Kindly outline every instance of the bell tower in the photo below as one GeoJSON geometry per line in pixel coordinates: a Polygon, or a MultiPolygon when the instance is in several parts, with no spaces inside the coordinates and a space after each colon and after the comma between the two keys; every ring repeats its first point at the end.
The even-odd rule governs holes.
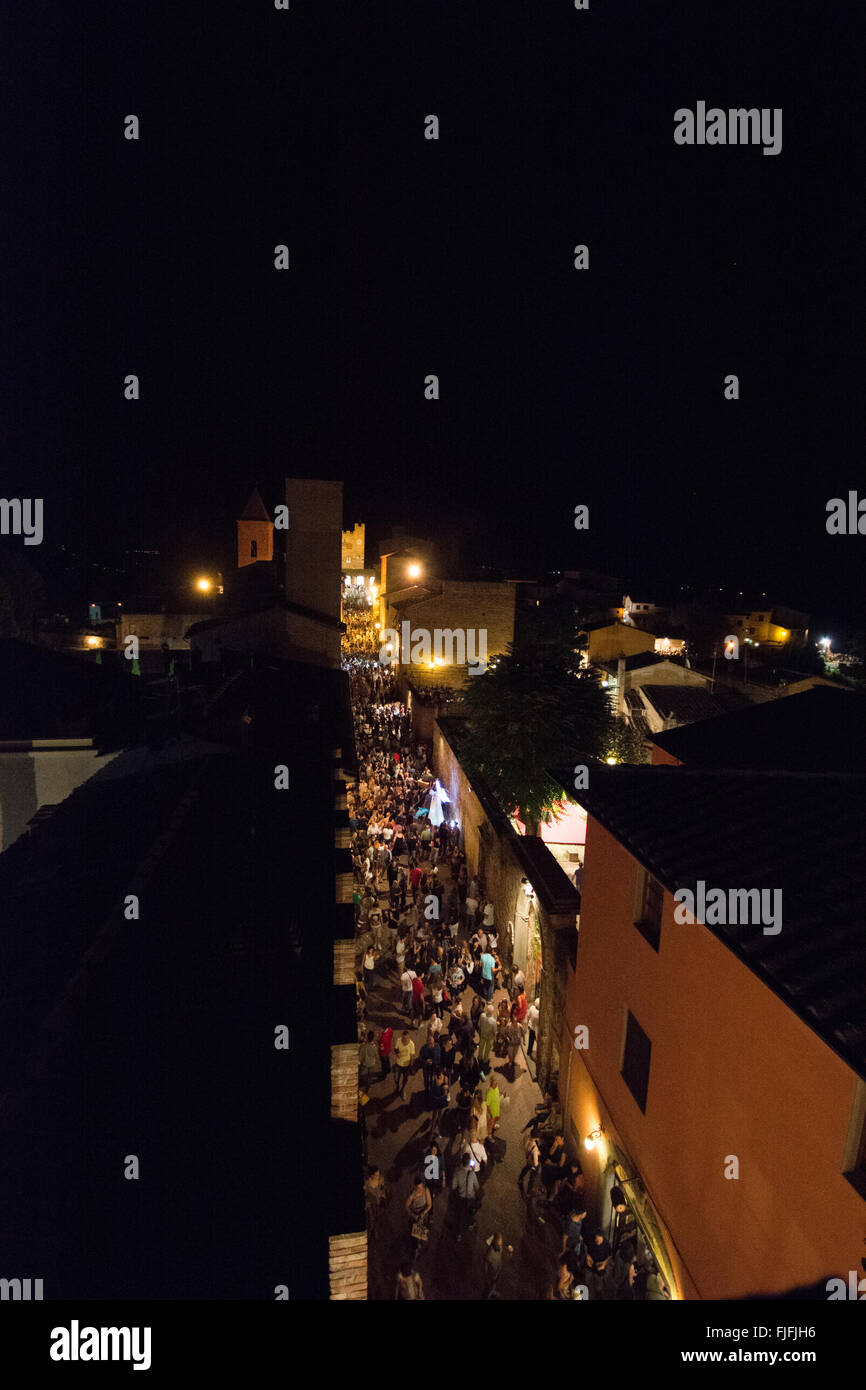
{"type": "Polygon", "coordinates": [[[252,492],[237,522],[237,564],[238,568],[264,561],[273,560],[274,538],[274,528],[273,523],[261,498],[257,486],[252,492]]]}

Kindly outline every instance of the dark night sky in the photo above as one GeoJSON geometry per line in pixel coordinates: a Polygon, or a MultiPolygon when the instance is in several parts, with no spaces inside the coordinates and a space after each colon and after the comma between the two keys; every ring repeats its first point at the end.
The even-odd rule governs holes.
{"type": "Polygon", "coordinates": [[[825,536],[826,499],[866,485],[862,463],[862,106],[858,100],[861,3],[676,0],[593,0],[586,14],[566,0],[294,0],[287,14],[265,1],[144,0],[73,7],[51,0],[6,19],[2,355],[3,496],[44,496],[47,546],[64,541],[99,559],[109,543],[165,548],[205,558],[231,539],[235,512],[256,480],[271,504],[285,474],[344,478],[347,523],[364,518],[373,537],[396,520],[424,533],[458,519],[474,536],[467,560],[494,561],[515,574],[588,565],[620,573],[644,598],[671,581],[747,586],[854,623],[859,538],[825,536]],[[681,149],[673,143],[673,112],[702,98],[711,106],[783,107],[783,152],[774,159],[755,147],[681,149]],[[123,401],[125,373],[141,374],[143,400],[123,401]],[[423,139],[423,118],[433,111],[442,121],[439,143],[423,139]],[[571,268],[575,243],[590,244],[590,272],[571,268]],[[741,401],[722,399],[726,373],[740,374],[741,401]],[[275,243],[290,245],[291,271],[273,270],[275,243]],[[441,401],[423,400],[423,377],[440,374],[441,401]],[[591,531],[574,532],[574,505],[589,504],[591,531]],[[141,141],[123,140],[124,115],[141,117],[141,141]]]}

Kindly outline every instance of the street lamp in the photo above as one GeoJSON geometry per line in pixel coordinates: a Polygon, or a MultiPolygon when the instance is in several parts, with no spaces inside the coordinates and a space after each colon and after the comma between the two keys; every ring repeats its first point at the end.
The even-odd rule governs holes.
{"type": "Polygon", "coordinates": [[[200,592],[205,593],[209,592],[212,588],[212,582],[209,578],[202,576],[196,580],[196,587],[200,592]]]}
{"type": "Polygon", "coordinates": [[[414,579],[420,578],[422,572],[420,564],[416,563],[412,563],[408,566],[407,573],[409,578],[414,579]]]}

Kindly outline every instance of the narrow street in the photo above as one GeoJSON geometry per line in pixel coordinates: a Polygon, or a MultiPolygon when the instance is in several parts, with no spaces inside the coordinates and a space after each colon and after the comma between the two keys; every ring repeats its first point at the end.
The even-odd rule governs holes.
{"type": "MultiPolygon", "coordinates": [[[[542,1199],[521,1197],[516,1181],[524,1162],[522,1130],[542,1096],[526,1069],[526,1059],[521,1050],[516,1081],[512,1083],[507,1061],[490,1057],[503,1094],[509,1097],[495,1141],[487,1142],[488,1156],[476,1225],[458,1245],[448,1214],[450,1182],[455,1168],[458,1117],[452,1106],[444,1120],[446,1190],[435,1190],[429,1240],[416,1261],[427,1298],[464,1300],[483,1297],[485,1241],[497,1230],[515,1253],[505,1260],[497,1293],[504,1299],[542,1299],[553,1278],[562,1235],[558,1221],[542,1199]]],[[[383,1171],[390,1197],[376,1217],[370,1241],[369,1298],[393,1299],[396,1274],[402,1260],[412,1256],[412,1243],[404,1204],[425,1155],[431,1112],[425,1101],[422,1073],[419,1066],[410,1077],[403,1097],[396,1095],[393,1075],[372,1085],[366,1112],[368,1131],[368,1161],[383,1171]]],[[[368,1005],[368,1020],[379,1029],[390,1025],[396,1033],[408,1026],[417,1054],[426,1039],[426,1023],[414,1029],[401,1015],[399,986],[393,966],[375,984],[368,1005]]],[[[494,1003],[505,993],[497,991],[494,1003]]]]}
{"type": "MultiPolygon", "coordinates": [[[[516,1183],[524,1163],[524,1128],[543,1099],[525,1055],[526,1037],[517,1057],[514,1077],[508,1060],[492,1054],[480,1089],[485,1093],[492,1073],[497,1077],[503,1098],[502,1119],[494,1139],[486,1139],[487,1162],[483,1166],[475,1223],[459,1241],[451,1185],[464,1137],[455,1103],[460,1087],[456,1078],[449,1088],[449,1105],[439,1126],[443,1137],[444,1185],[429,1183],[433,1200],[428,1239],[415,1251],[405,1204],[418,1177],[422,1176],[433,1116],[426,1099],[418,1055],[426,1040],[429,1017],[414,1023],[404,1016],[397,962],[386,930],[379,935],[384,945],[368,990],[366,1021],[358,1025],[362,1042],[368,1029],[393,1028],[395,1044],[405,1028],[414,1042],[415,1054],[403,1095],[397,1093],[394,1069],[369,1084],[363,1112],[367,1128],[367,1161],[381,1171],[387,1187],[386,1203],[367,1214],[370,1227],[368,1293],[370,1300],[394,1300],[396,1277],[403,1261],[409,1260],[422,1277],[425,1299],[484,1299],[487,1238],[501,1232],[506,1252],[494,1298],[520,1300],[546,1298],[553,1282],[562,1240],[562,1221],[542,1195],[524,1196],[516,1183]]],[[[374,937],[361,919],[358,926],[358,970],[374,937]]],[[[390,895],[376,874],[374,881],[375,903],[385,915],[390,895]]],[[[446,895],[452,876],[449,865],[440,859],[437,874],[446,895]]],[[[385,750],[374,736],[367,744],[374,757],[385,750]]],[[[474,994],[471,984],[462,993],[467,1014],[474,994]]],[[[493,994],[494,1009],[509,996],[503,988],[493,994]]],[[[461,921],[456,943],[467,944],[469,934],[461,921]]],[[[409,869],[409,855],[404,852],[394,860],[409,869]]],[[[447,1005],[444,1012],[444,1038],[450,1017],[447,1005]]],[[[406,913],[399,914],[401,932],[406,913]]]]}

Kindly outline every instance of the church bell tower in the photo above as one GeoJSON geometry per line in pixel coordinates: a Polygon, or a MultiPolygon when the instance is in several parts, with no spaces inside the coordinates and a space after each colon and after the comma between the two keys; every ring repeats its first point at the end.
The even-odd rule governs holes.
{"type": "Polygon", "coordinates": [[[274,526],[256,486],[252,492],[237,522],[237,564],[239,568],[259,562],[272,560],[274,551],[274,526]]]}

